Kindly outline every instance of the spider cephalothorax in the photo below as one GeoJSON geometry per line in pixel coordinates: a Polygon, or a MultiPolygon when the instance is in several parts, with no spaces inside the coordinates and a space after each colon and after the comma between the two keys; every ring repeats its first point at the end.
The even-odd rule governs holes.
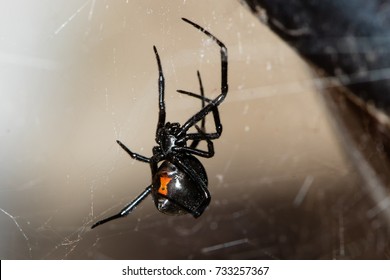
{"type": "Polygon", "coordinates": [[[157,136],[156,141],[159,145],[157,150],[160,149],[163,154],[163,155],[167,155],[171,153],[173,148],[177,146],[184,146],[185,144],[184,138],[178,138],[178,134],[180,126],[180,124],[178,123],[172,123],[168,122],[157,132],[157,136]]]}
{"type": "Polygon", "coordinates": [[[200,99],[202,104],[201,110],[186,121],[184,124],[165,122],[166,117],[164,96],[165,82],[160,59],[156,47],[153,47],[156,57],[159,74],[158,84],[159,90],[159,114],[156,132],[156,141],[158,145],[153,148],[153,153],[152,157],[146,157],[133,152],[117,139],[117,143],[133,158],[149,164],[151,169],[152,183],[140,195],[117,214],[95,223],[92,228],[107,222],[127,215],[148,196],[151,194],[158,210],[164,214],[175,215],[190,214],[196,218],[200,216],[210,203],[210,194],[208,190],[208,181],[206,172],[202,164],[195,156],[209,158],[214,155],[214,147],[211,140],[219,138],[222,132],[222,126],[219,115],[218,107],[226,97],[228,90],[227,76],[228,70],[228,64],[227,49],[223,43],[213,35],[203,28],[187,19],[182,19],[201,31],[219,45],[221,57],[221,93],[214,99],[205,98],[199,70],[197,73],[200,86],[200,95],[179,89],[178,92],[200,99]],[[212,133],[205,133],[205,116],[212,112],[216,131],[212,133]],[[201,141],[207,141],[207,151],[196,148],[201,141]],[[191,127],[195,127],[197,132],[187,133],[191,127]],[[201,127],[197,126],[197,122],[201,122],[201,127]],[[186,141],[191,141],[190,145],[186,141]]]}

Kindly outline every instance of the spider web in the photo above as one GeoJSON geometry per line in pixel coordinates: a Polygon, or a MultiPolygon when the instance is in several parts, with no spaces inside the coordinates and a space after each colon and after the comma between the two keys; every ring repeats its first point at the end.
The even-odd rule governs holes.
{"type": "MultiPolygon", "coordinates": [[[[314,77],[305,64],[286,46],[271,34],[237,2],[225,3],[223,7],[217,1],[200,1],[161,6],[161,1],[145,1],[135,4],[130,1],[77,1],[37,3],[10,4],[1,20],[11,28],[0,30],[1,94],[0,122],[2,128],[0,217],[1,229],[1,259],[204,259],[223,258],[238,259],[263,258],[267,259],[290,258],[306,259],[329,258],[389,258],[388,236],[381,212],[389,205],[386,200],[379,204],[370,203],[360,185],[357,173],[342,150],[315,89],[324,90],[334,82],[330,79],[314,77]],[[201,108],[199,100],[176,93],[177,88],[199,93],[196,71],[200,70],[207,98],[213,98],[220,93],[220,60],[218,47],[204,35],[181,21],[180,17],[188,17],[214,33],[227,45],[229,52],[229,95],[220,107],[221,119],[224,129],[222,137],[214,142],[216,153],[214,158],[201,160],[207,170],[212,203],[199,220],[188,216],[165,216],[156,211],[152,199],[147,199],[129,216],[90,231],[90,226],[98,220],[116,213],[150,184],[150,170],[148,165],[131,159],[114,141],[118,139],[137,153],[150,156],[154,141],[157,118],[157,67],[152,48],[155,44],[160,54],[166,82],[167,120],[182,123],[201,108]],[[25,22],[15,21],[15,13],[24,18],[25,22]],[[376,247],[366,245],[367,235],[376,247]]],[[[214,131],[212,117],[208,115],[206,123],[207,131],[214,131]]]]}

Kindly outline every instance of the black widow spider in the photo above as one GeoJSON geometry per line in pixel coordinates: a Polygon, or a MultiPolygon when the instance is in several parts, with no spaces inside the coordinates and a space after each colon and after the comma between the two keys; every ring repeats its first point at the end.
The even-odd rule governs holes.
{"type": "Polygon", "coordinates": [[[181,127],[179,123],[165,122],[166,114],[164,96],[165,81],[159,56],[156,47],[153,46],[157,61],[159,76],[158,82],[159,94],[159,113],[155,140],[158,145],[153,148],[153,155],[149,158],[133,152],[117,139],[117,143],[134,159],[150,164],[152,179],[152,183],[144,191],[117,214],[92,224],[92,228],[118,218],[124,217],[134,210],[148,195],[152,194],[156,206],[159,211],[166,214],[179,215],[190,213],[195,218],[200,216],[210,203],[210,194],[208,190],[208,181],[206,172],[202,164],[195,156],[210,158],[214,156],[214,148],[211,140],[219,138],[222,132],[222,126],[219,115],[218,107],[224,100],[228,92],[227,78],[228,74],[228,61],[227,48],[219,39],[197,24],[183,17],[182,20],[190,24],[205,34],[219,45],[221,57],[221,92],[214,100],[204,97],[203,86],[199,71],[197,72],[201,95],[178,89],[178,92],[200,99],[202,103],[202,109],[186,121],[181,127]],[[215,124],[216,131],[212,133],[205,133],[205,116],[212,112],[215,124]],[[198,143],[203,140],[207,142],[207,151],[197,149],[198,143]],[[196,129],[197,133],[186,133],[193,125],[196,129]],[[195,125],[201,120],[201,127],[195,125]],[[192,140],[191,144],[187,146],[188,140],[192,140]],[[162,161],[161,166],[157,164],[162,161]]]}

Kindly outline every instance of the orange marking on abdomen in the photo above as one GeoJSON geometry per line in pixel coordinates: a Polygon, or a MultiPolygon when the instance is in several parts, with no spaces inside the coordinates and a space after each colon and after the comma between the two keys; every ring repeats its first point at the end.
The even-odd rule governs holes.
{"type": "Polygon", "coordinates": [[[158,193],[165,195],[169,194],[168,193],[168,186],[167,188],[168,183],[173,179],[165,175],[164,175],[160,177],[160,186],[158,190],[158,193]]]}

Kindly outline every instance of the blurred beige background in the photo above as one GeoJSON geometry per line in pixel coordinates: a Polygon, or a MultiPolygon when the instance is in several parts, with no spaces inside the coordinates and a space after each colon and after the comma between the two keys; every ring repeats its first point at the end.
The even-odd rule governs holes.
{"type": "MultiPolygon", "coordinates": [[[[355,209],[364,198],[352,169],[347,163],[320,97],[311,85],[312,75],[310,69],[300,58],[236,1],[57,1],[2,2],[0,11],[0,132],[1,136],[0,197],[0,255],[2,259],[89,259],[288,258],[369,258],[382,257],[384,253],[379,250],[372,251],[362,244],[370,231],[363,213],[371,206],[355,209]],[[218,96],[220,84],[220,60],[218,47],[197,30],[180,20],[181,16],[189,18],[210,31],[227,45],[229,53],[229,95],[219,109],[224,130],[221,138],[214,142],[216,153],[213,159],[201,159],[208,173],[212,202],[201,218],[164,216],[155,209],[152,200],[148,199],[128,217],[91,230],[91,223],[115,213],[142,191],[151,182],[149,165],[132,160],[114,141],[119,139],[134,151],[147,156],[151,156],[157,119],[157,67],[152,46],[157,45],[166,79],[167,120],[183,122],[201,108],[199,100],[177,94],[176,89],[198,92],[197,69],[202,74],[206,97],[218,96]]],[[[212,130],[212,120],[209,116],[208,127],[212,130]]],[[[376,244],[381,241],[380,236],[374,236],[376,244]]]]}

